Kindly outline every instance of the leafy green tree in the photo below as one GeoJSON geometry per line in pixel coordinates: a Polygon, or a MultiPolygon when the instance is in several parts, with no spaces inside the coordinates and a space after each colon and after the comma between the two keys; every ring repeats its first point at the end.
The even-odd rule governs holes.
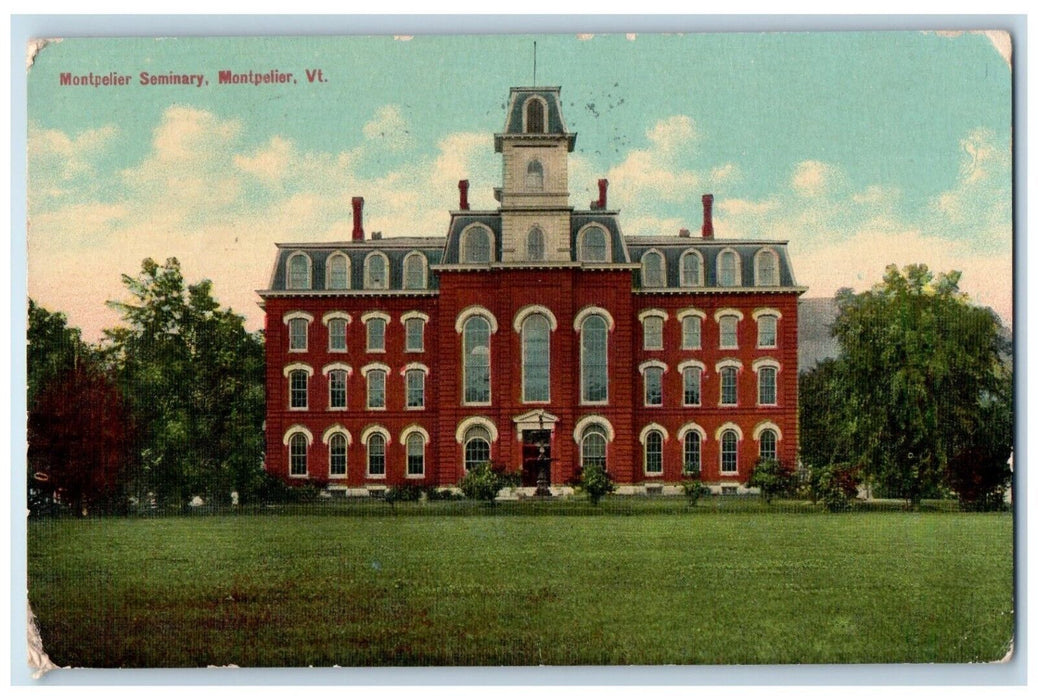
{"type": "Polygon", "coordinates": [[[857,496],[859,483],[857,470],[845,463],[835,464],[831,463],[812,467],[810,474],[810,485],[812,500],[816,503],[821,502],[829,512],[839,512],[849,508],[851,501],[857,496]]]}
{"type": "Polygon", "coordinates": [[[615,491],[615,484],[603,465],[593,464],[587,466],[582,470],[580,484],[584,491],[587,493],[591,503],[597,507],[602,497],[615,491]]]}
{"type": "Polygon", "coordinates": [[[850,457],[850,446],[845,426],[848,422],[845,388],[840,384],[843,377],[843,365],[839,360],[827,359],[799,376],[799,457],[809,469],[836,462],[848,461],[850,457]]]}
{"type": "Polygon", "coordinates": [[[162,504],[186,507],[194,494],[219,502],[229,502],[231,490],[246,499],[261,487],[262,425],[264,410],[264,354],[261,336],[245,331],[242,317],[217,305],[208,279],[186,287],[178,260],[170,258],[162,266],[151,259],[144,260],[138,277],[122,276],[132,301],[108,303],[122,314],[124,326],[106,331],[109,349],[119,370],[120,385],[131,402],[140,429],[139,456],[136,475],[139,490],[152,492],[162,504]]]}
{"type": "Polygon", "coordinates": [[[48,381],[72,371],[82,361],[96,360],[97,352],[82,341],[80,329],[68,326],[66,316],[62,313],[49,311],[28,299],[27,338],[27,381],[28,387],[27,406],[31,407],[36,397],[48,381]]]}
{"type": "MultiPolygon", "coordinates": [[[[1012,442],[1011,419],[992,428],[997,434],[978,443],[974,436],[991,410],[1011,411],[1011,370],[1005,360],[1010,352],[997,317],[990,309],[973,306],[958,287],[960,272],[933,275],[925,265],[910,265],[903,270],[889,266],[881,284],[859,295],[845,289],[837,293],[838,315],[832,330],[842,349],[829,388],[844,406],[829,425],[834,452],[828,462],[845,452],[852,463],[861,467],[867,480],[905,498],[913,506],[948,482],[949,469],[959,464],[966,449],[983,447],[994,462],[1012,442]]],[[[808,426],[827,423],[812,416],[808,426]]]]}
{"type": "Polygon", "coordinates": [[[759,460],[755,466],[746,486],[759,488],[762,499],[769,504],[777,496],[789,495],[795,487],[795,475],[793,470],[787,467],[777,460],[769,459],[759,460]]]}
{"type": "Polygon", "coordinates": [[[497,466],[490,462],[485,462],[476,465],[465,474],[459,482],[459,487],[467,498],[475,500],[483,500],[492,506],[496,504],[495,500],[501,489],[518,484],[518,474],[508,474],[503,467],[497,466]]]}

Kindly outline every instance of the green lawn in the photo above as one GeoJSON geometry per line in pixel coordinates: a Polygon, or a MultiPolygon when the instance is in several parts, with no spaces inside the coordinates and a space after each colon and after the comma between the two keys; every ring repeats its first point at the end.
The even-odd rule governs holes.
{"type": "Polygon", "coordinates": [[[708,499],[690,511],[680,499],[611,499],[598,511],[578,502],[504,504],[493,510],[473,503],[386,504],[366,502],[241,515],[32,521],[28,529],[30,598],[47,652],[57,665],[142,667],[223,665],[278,666],[801,663],[993,661],[1006,654],[1013,632],[1012,516],[947,512],[859,512],[831,515],[806,506],[779,505],[767,511],[756,503],[708,499]]]}

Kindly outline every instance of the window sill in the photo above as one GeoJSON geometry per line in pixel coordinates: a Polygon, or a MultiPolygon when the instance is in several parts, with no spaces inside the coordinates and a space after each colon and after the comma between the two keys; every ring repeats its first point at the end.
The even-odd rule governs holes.
{"type": "Polygon", "coordinates": [[[408,479],[417,480],[423,479],[425,478],[425,474],[407,474],[404,476],[408,479]]]}

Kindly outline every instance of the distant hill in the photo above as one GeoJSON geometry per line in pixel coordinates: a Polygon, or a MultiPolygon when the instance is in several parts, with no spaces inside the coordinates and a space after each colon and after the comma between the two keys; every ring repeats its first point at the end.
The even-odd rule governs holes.
{"type": "Polygon", "coordinates": [[[824,359],[836,357],[839,351],[838,343],[830,334],[830,328],[837,315],[837,306],[834,298],[801,298],[799,302],[798,317],[798,333],[799,339],[798,362],[800,372],[807,372],[824,359]]]}

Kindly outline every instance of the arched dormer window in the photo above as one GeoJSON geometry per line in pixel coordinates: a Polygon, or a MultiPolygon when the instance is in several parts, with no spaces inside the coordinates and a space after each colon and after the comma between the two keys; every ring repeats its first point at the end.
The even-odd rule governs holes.
{"type": "Polygon", "coordinates": [[[528,99],[525,104],[525,120],[524,129],[525,133],[545,133],[545,105],[543,100],[539,97],[533,96],[528,99]]]}
{"type": "Polygon", "coordinates": [[[544,168],[540,161],[536,159],[532,159],[527,166],[525,182],[525,187],[527,191],[539,192],[544,190],[544,168]]]}
{"type": "Polygon", "coordinates": [[[337,252],[328,257],[326,264],[326,288],[332,290],[345,290],[350,288],[350,259],[344,253],[337,252]]]}
{"type": "Polygon", "coordinates": [[[426,272],[426,259],[424,255],[417,251],[413,251],[405,257],[403,265],[404,272],[403,279],[403,289],[423,289],[427,287],[426,272]]]}
{"type": "Polygon", "coordinates": [[[461,258],[463,263],[488,263],[492,261],[492,234],[489,229],[481,226],[472,226],[463,231],[461,245],[461,258]]]}
{"type": "Polygon", "coordinates": [[[286,288],[292,290],[303,290],[311,288],[311,269],[312,263],[310,258],[306,253],[300,252],[296,252],[289,257],[287,263],[287,273],[286,288]]]}
{"type": "Polygon", "coordinates": [[[756,286],[778,286],[779,282],[778,267],[778,257],[776,253],[769,248],[764,248],[757,252],[755,256],[755,280],[756,286]]]}
{"type": "Polygon", "coordinates": [[[584,262],[607,262],[609,258],[609,241],[606,231],[598,226],[589,226],[580,233],[578,247],[580,260],[584,262]]]}
{"type": "Polygon", "coordinates": [[[703,285],[703,262],[701,254],[692,248],[682,253],[680,265],[680,285],[683,287],[699,287],[703,285]]]}
{"type": "Polygon", "coordinates": [[[538,227],[534,227],[529,232],[527,236],[527,260],[534,262],[544,261],[545,257],[545,245],[544,232],[538,227]]]}
{"type": "Polygon", "coordinates": [[[731,248],[723,250],[718,256],[717,261],[717,275],[718,285],[722,287],[732,287],[741,286],[741,272],[738,253],[731,248]]]}
{"type": "Polygon", "coordinates": [[[666,285],[666,277],[665,262],[661,253],[655,250],[650,250],[643,255],[641,262],[641,275],[643,288],[658,287],[662,287],[666,285]]]}
{"type": "Polygon", "coordinates": [[[364,285],[365,289],[389,289],[389,262],[387,257],[379,251],[373,251],[365,258],[364,267],[364,285]]]}

